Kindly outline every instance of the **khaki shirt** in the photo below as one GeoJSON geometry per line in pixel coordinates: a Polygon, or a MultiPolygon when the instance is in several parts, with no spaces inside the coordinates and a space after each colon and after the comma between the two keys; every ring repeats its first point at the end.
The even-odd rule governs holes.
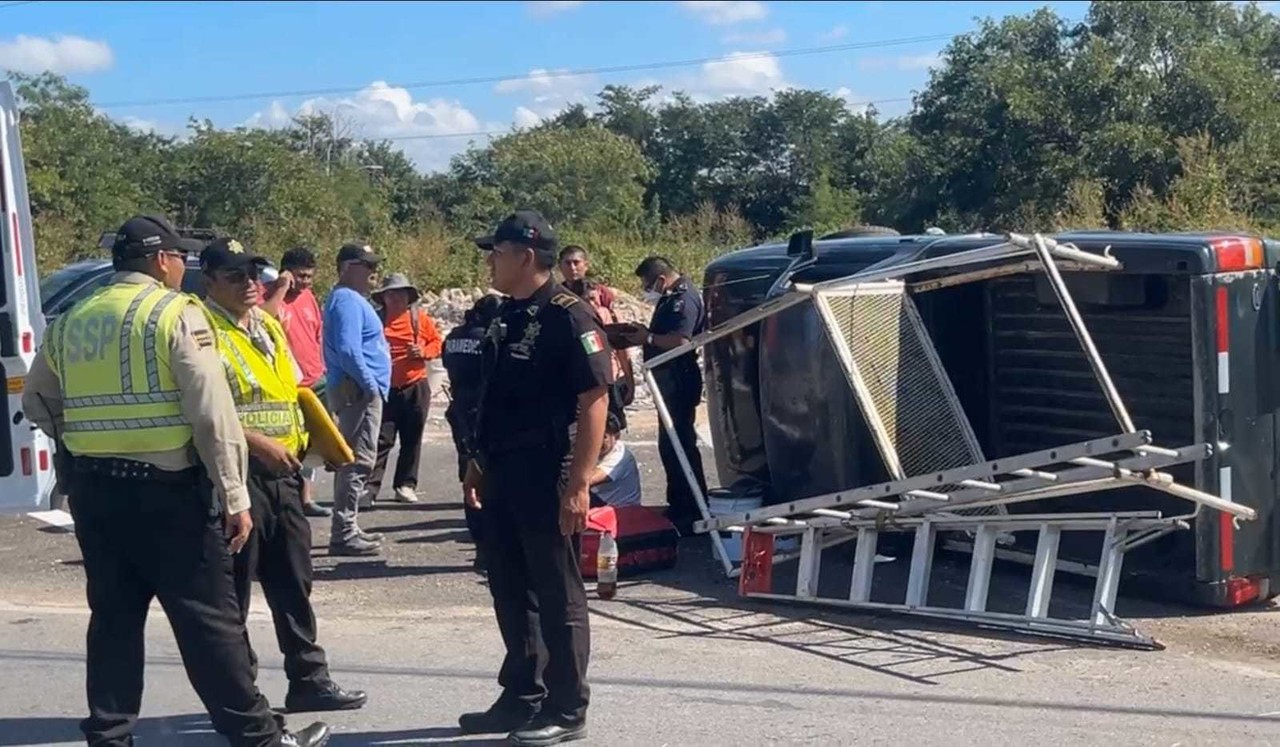
{"type": "MultiPolygon", "coordinates": [[[[193,430],[193,443],[187,447],[161,452],[121,454],[117,457],[149,463],[160,469],[178,471],[203,463],[228,512],[237,513],[251,507],[245,480],[248,464],[248,448],[235,408],[234,402],[207,318],[198,306],[188,305],[179,318],[177,331],[171,338],[171,374],[181,393],[180,406],[193,430]]],[[[36,356],[23,393],[23,407],[28,417],[44,432],[52,437],[64,432],[61,382],[43,353],[36,356]]],[[[140,273],[116,272],[110,283],[159,284],[154,278],[140,273]]]]}

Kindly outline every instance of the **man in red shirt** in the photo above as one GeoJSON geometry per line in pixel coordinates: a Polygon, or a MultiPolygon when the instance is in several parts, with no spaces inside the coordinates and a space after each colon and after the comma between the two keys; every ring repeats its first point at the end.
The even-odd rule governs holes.
{"type": "MultiPolygon", "coordinates": [[[[565,287],[581,297],[585,297],[584,291],[590,267],[590,263],[587,251],[580,245],[568,245],[560,253],[558,263],[565,287]]],[[[612,312],[614,301],[616,297],[614,291],[606,285],[600,284],[594,284],[598,295],[596,306],[612,312]]]]}
{"type": "Polygon", "coordinates": [[[368,478],[362,504],[371,506],[379,491],[390,451],[399,436],[400,450],[393,478],[394,500],[406,503],[417,503],[416,490],[420,451],[431,399],[428,372],[429,361],[442,356],[443,340],[431,317],[417,303],[421,294],[404,274],[394,273],[387,277],[382,287],[372,295],[379,307],[391,356],[390,392],[384,408],[374,471],[368,478]]]}
{"type": "MultiPolygon", "coordinates": [[[[285,252],[281,260],[280,278],[264,290],[262,308],[276,318],[282,325],[292,353],[301,371],[299,385],[312,388],[324,403],[325,369],[322,336],[322,313],[311,289],[314,282],[316,263],[315,255],[306,247],[296,247],[285,252]]],[[[309,517],[328,517],[332,511],[316,504],[312,498],[312,485],[314,470],[304,467],[301,494],[304,511],[309,517]]]]}

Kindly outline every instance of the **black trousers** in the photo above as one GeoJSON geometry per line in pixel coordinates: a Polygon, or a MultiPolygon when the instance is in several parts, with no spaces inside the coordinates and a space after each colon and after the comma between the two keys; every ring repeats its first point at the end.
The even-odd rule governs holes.
{"type": "Polygon", "coordinates": [[[370,499],[376,497],[381,486],[390,452],[399,437],[400,449],[393,476],[393,488],[407,486],[416,489],[422,439],[429,411],[431,395],[428,381],[425,377],[419,382],[400,389],[392,388],[384,406],[377,447],[377,455],[373,472],[367,480],[367,494],[370,499]]]}
{"type": "Polygon", "coordinates": [[[69,502],[83,558],[91,616],[88,629],[86,663],[89,716],[80,723],[89,745],[128,745],[138,716],[143,690],[145,625],[152,598],[158,598],[172,627],[188,677],[210,716],[214,729],[235,745],[279,745],[283,725],[256,686],[234,588],[232,557],[228,550],[220,513],[211,509],[210,486],[193,472],[190,481],[176,484],[72,473],[68,480],[69,502]]]}
{"type": "Polygon", "coordinates": [[[486,473],[482,493],[483,540],[487,565],[487,576],[496,616],[506,653],[498,678],[505,700],[519,699],[531,704],[540,703],[542,711],[573,722],[585,718],[590,693],[586,678],[590,647],[587,599],[578,562],[578,537],[563,537],[558,528],[558,494],[555,486],[560,460],[548,451],[504,454],[486,473]]]}
{"type": "MultiPolygon", "coordinates": [[[[697,408],[701,400],[702,386],[700,377],[683,375],[669,376],[654,375],[668,409],[678,436],[702,494],[706,495],[707,490],[701,455],[698,445],[695,425],[697,408]]],[[[659,453],[667,479],[667,517],[675,523],[700,519],[701,515],[678,458],[675,445],[668,436],[665,428],[660,428],[658,441],[659,453]]]]}
{"type": "MultiPolygon", "coordinates": [[[[301,475],[273,476],[256,460],[251,459],[247,483],[250,495],[254,529],[248,542],[234,560],[235,585],[241,620],[247,620],[250,607],[252,579],[258,579],[271,612],[277,641],[291,690],[306,690],[327,684],[330,678],[325,651],[317,644],[317,625],[310,599],[313,579],[311,527],[301,507],[301,475]]],[[[251,659],[256,677],[257,657],[250,646],[251,659]]]]}

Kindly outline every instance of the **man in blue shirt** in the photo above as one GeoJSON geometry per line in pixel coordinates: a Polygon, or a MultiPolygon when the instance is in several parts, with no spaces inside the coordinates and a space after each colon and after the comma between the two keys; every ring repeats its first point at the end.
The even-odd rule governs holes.
{"type": "Polygon", "coordinates": [[[382,323],[368,298],[374,287],[380,259],[368,246],[349,244],[341,248],[337,257],[338,283],[325,302],[323,329],[324,355],[327,372],[326,388],[330,409],[337,414],[338,427],[356,457],[353,463],[336,471],[330,549],[332,555],[375,555],[381,551],[381,536],[362,531],[357,523],[359,501],[376,460],[378,435],[384,403],[389,393],[391,361],[382,323]]]}

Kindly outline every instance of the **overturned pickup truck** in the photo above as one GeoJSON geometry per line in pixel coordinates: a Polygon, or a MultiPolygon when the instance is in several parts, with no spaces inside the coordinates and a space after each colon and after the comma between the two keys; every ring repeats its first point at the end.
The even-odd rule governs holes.
{"type": "MultiPolygon", "coordinates": [[[[1053,242],[1117,261],[1114,269],[1063,266],[1062,277],[1119,397],[1107,397],[1055,294],[1055,287],[1034,261],[969,265],[963,275],[925,270],[900,277],[914,301],[913,314],[934,342],[928,354],[950,382],[948,393],[967,416],[964,438],[902,446],[896,476],[885,469],[883,423],[871,428],[848,377],[850,364],[830,342],[832,313],[816,303],[791,306],[707,344],[703,351],[711,426],[721,484],[752,482],[766,486],[768,506],[913,476],[911,449],[949,449],[968,440],[971,453],[945,457],[943,466],[1001,459],[1116,434],[1116,400],[1128,407],[1123,420],[1169,444],[1207,444],[1207,457],[1168,467],[1176,482],[1255,510],[1257,520],[1241,522],[1216,509],[1196,513],[1189,531],[1165,532],[1127,552],[1123,578],[1180,600],[1230,608],[1280,593],[1280,533],[1275,525],[1278,489],[1276,427],[1280,396],[1280,351],[1276,275],[1280,243],[1232,234],[1145,234],[1101,231],[1055,235],[1053,242]]],[[[796,241],[739,250],[716,259],[705,271],[704,292],[711,326],[721,325],[801,287],[882,268],[944,258],[1002,244],[1005,237],[985,234],[960,236],[880,236],[813,241],[800,250],[796,241]]],[[[1105,492],[1087,492],[1001,507],[1002,513],[1037,512],[1158,511],[1169,517],[1185,513],[1186,504],[1160,490],[1114,484],[1105,492]]],[[[1054,540],[1058,570],[1097,575],[1100,538],[1065,534],[1054,540]]],[[[1031,563],[1037,551],[1034,535],[995,548],[994,556],[1031,563]]],[[[900,428],[902,421],[950,423],[930,412],[892,413],[900,428]]],[[[950,546],[972,550],[964,534],[948,536],[950,546]]],[[[879,345],[871,323],[858,344],[879,345]]],[[[908,406],[928,410],[931,400],[915,396],[908,406]]],[[[909,353],[885,342],[894,357],[909,353]]],[[[884,412],[900,405],[881,401],[884,412]]]]}

